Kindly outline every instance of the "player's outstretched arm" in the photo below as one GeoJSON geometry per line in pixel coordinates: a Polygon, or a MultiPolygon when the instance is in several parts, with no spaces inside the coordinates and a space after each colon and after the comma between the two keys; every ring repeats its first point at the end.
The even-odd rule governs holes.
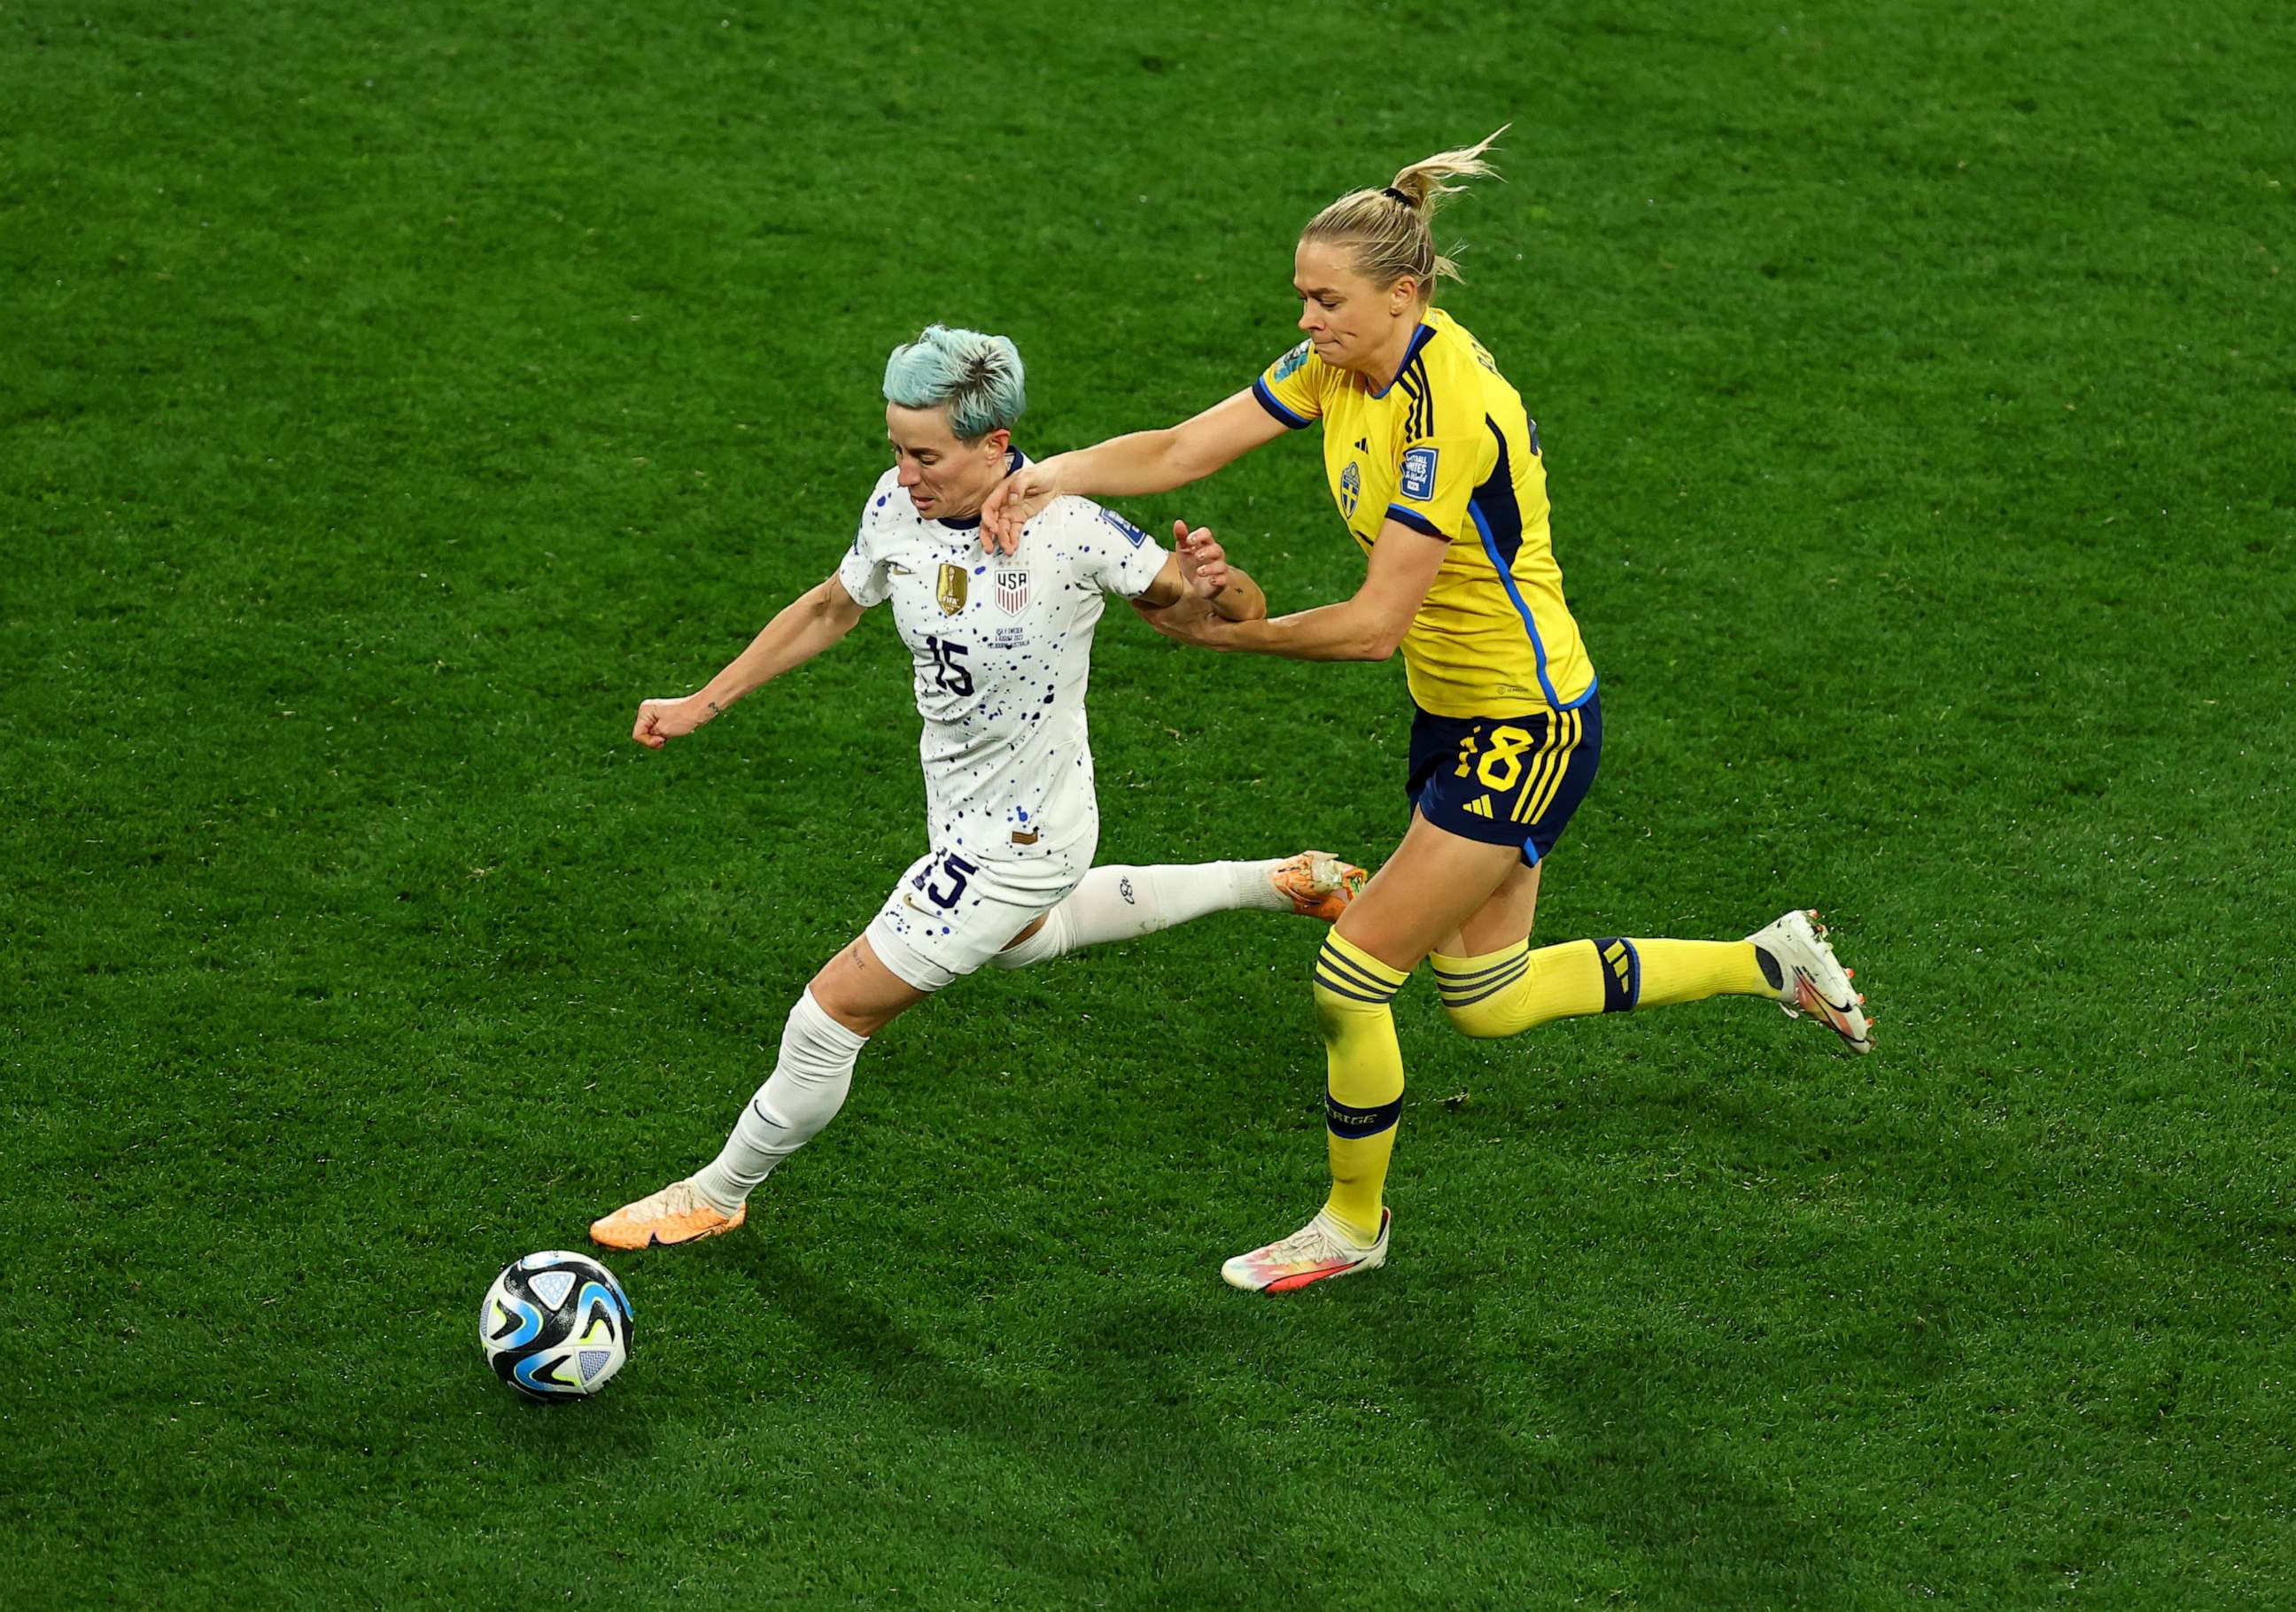
{"type": "Polygon", "coordinates": [[[1285,433],[1285,427],[1266,413],[1248,388],[1176,427],[1127,435],[1022,467],[991,491],[982,509],[981,538],[984,547],[1010,554],[1017,549],[1022,526],[1056,497],[1146,495],[1170,491],[1205,478],[1254,448],[1285,433]]]}
{"type": "Polygon", "coordinates": [[[1262,619],[1267,614],[1266,597],[1257,583],[1240,569],[1229,565],[1221,546],[1209,528],[1189,528],[1185,521],[1174,522],[1174,550],[1152,583],[1132,601],[1143,613],[1191,602],[1197,607],[1193,615],[1215,614],[1226,621],[1262,619]]]}
{"type": "Polygon", "coordinates": [[[1374,544],[1364,585],[1350,600],[1271,619],[1231,622],[1176,610],[1150,616],[1151,624],[1166,635],[1221,650],[1263,653],[1308,660],[1385,660],[1394,654],[1433,584],[1448,548],[1445,543],[1390,519],[1374,544]]]}
{"type": "Polygon", "coordinates": [[[632,737],[640,743],[660,750],[672,739],[689,735],[759,686],[830,648],[849,632],[864,613],[835,574],[783,609],[741,654],[699,691],[682,699],[645,700],[640,707],[632,737]]]}

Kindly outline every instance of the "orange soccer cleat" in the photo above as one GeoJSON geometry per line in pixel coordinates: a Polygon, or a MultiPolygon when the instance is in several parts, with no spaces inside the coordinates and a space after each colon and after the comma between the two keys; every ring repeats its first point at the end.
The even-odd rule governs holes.
{"type": "Polygon", "coordinates": [[[1294,913],[1335,922],[1368,879],[1367,871],[1324,851],[1304,851],[1276,864],[1267,874],[1270,881],[1280,894],[1290,901],[1294,913]]]}
{"type": "Polygon", "coordinates": [[[631,1249],[677,1245],[726,1233],[742,1226],[747,1215],[745,1204],[728,1215],[701,1197],[690,1179],[674,1183],[593,1223],[589,1230],[592,1241],[611,1248],[631,1249]]]}

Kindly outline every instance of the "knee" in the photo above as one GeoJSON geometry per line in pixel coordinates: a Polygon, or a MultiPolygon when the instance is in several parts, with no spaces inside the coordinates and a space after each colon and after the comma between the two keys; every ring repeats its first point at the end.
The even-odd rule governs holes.
{"type": "Polygon", "coordinates": [[[1391,1012],[1388,1002],[1365,1001],[1333,987],[1318,977],[1313,983],[1313,999],[1319,1025],[1328,1039],[1370,1018],[1387,1016],[1391,1012]]]}
{"type": "Polygon", "coordinates": [[[1463,1035],[1476,1039],[1500,1039],[1512,1035],[1521,1027],[1519,1019],[1510,1011],[1503,993],[1482,1001],[1463,1004],[1445,1003],[1444,1012],[1453,1028],[1463,1035]]]}
{"type": "Polygon", "coordinates": [[[1062,909],[1057,906],[1042,916],[1031,932],[1007,945],[989,960],[993,966],[1008,970],[1027,968],[1063,955],[1069,948],[1067,926],[1062,909]]]}
{"type": "Polygon", "coordinates": [[[1319,968],[1312,978],[1312,994],[1318,1023],[1327,1041],[1339,1038],[1357,1028],[1376,1021],[1391,1021],[1390,993],[1383,994],[1376,987],[1367,986],[1354,979],[1336,979],[1328,970],[1319,968]]]}
{"type": "Polygon", "coordinates": [[[1391,1021],[1390,1002],[1407,976],[1345,942],[1336,933],[1327,936],[1311,972],[1317,1015],[1328,1039],[1372,1020],[1391,1021]]]}

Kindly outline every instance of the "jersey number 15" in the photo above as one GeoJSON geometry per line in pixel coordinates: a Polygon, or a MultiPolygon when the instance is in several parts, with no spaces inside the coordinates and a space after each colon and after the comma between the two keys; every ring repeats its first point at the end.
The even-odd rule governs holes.
{"type": "Polygon", "coordinates": [[[936,686],[943,691],[961,697],[971,695],[975,690],[971,672],[961,661],[968,651],[964,645],[929,636],[927,642],[933,661],[936,686]]]}

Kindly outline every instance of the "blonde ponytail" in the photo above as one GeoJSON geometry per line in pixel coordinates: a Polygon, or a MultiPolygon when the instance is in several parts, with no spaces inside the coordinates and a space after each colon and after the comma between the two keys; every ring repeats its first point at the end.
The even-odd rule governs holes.
{"type": "Polygon", "coordinates": [[[1431,221],[1446,198],[1464,188],[1445,181],[1471,179],[1496,173],[1483,158],[1511,124],[1472,147],[1440,152],[1404,168],[1387,188],[1354,191],[1328,205],[1303,229],[1300,240],[1332,242],[1349,248],[1352,266],[1382,289],[1408,275],[1417,281],[1422,299],[1431,299],[1438,279],[1460,279],[1456,263],[1435,250],[1431,221]]]}

